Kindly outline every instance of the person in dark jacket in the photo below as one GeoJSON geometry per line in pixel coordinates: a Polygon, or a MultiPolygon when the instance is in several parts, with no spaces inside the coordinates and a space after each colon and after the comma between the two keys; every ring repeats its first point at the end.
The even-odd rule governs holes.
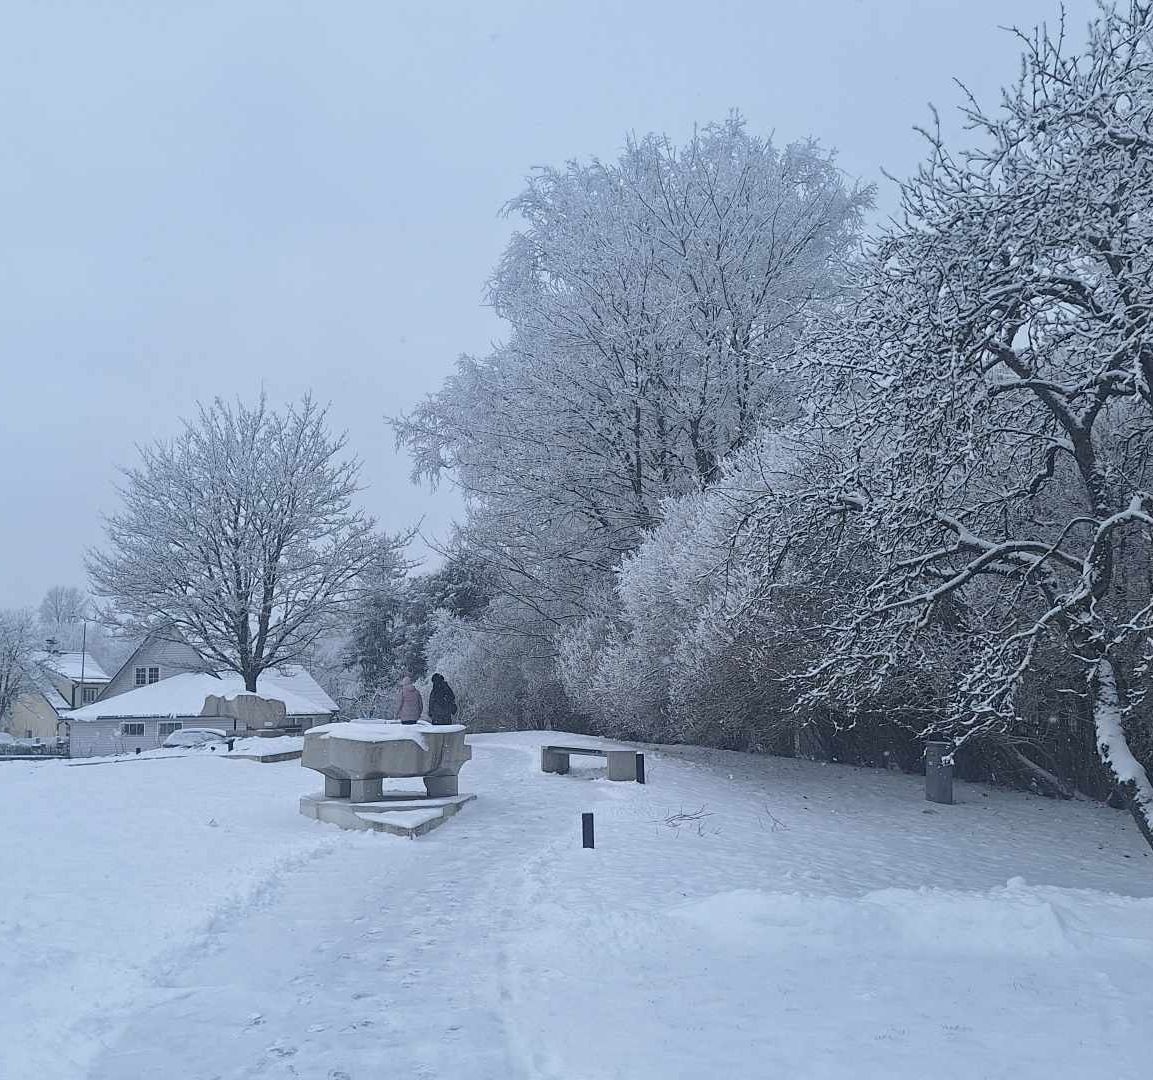
{"type": "Polygon", "coordinates": [[[428,714],[432,724],[451,724],[458,709],[454,693],[443,676],[438,673],[432,675],[432,686],[428,700],[428,714]]]}

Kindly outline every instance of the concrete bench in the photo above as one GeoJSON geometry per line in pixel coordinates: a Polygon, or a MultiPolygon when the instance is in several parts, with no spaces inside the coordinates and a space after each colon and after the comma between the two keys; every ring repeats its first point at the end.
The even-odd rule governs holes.
{"type": "Polygon", "coordinates": [[[607,760],[607,779],[615,781],[638,781],[643,783],[643,755],[636,750],[625,748],[607,748],[603,749],[579,746],[547,745],[541,747],[541,770],[546,773],[567,774],[570,768],[569,755],[604,756],[607,760]]]}

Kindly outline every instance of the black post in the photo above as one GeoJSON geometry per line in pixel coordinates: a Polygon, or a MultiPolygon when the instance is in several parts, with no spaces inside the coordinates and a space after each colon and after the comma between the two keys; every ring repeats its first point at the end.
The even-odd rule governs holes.
{"type": "Polygon", "coordinates": [[[594,832],[593,813],[586,812],[582,814],[582,847],[586,849],[590,849],[594,848],[594,832]]]}
{"type": "Polygon", "coordinates": [[[636,782],[642,785],[646,783],[645,776],[645,760],[643,752],[636,755],[636,782]]]}

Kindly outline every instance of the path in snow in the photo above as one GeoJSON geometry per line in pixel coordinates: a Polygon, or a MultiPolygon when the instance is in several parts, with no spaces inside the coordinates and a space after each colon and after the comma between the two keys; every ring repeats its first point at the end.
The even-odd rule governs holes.
{"type": "Polygon", "coordinates": [[[330,1080],[391,1075],[410,1077],[510,1078],[523,1074],[508,1036],[505,942],[526,922],[511,875],[563,827],[564,818],[533,804],[532,755],[479,750],[478,757],[490,757],[484,775],[500,783],[500,796],[472,804],[439,831],[417,842],[375,836],[381,858],[359,846],[352,857],[334,851],[298,870],[259,908],[215,934],[207,954],[167,971],[157,1003],[138,1014],[91,1071],[92,1080],[129,1080],[166,1074],[179,1061],[179,1080],[262,1077],[303,1077],[330,1080]]]}
{"type": "MultiPolygon", "coordinates": [[[[184,842],[154,866],[110,843],[127,820],[90,839],[132,884],[89,898],[89,925],[107,924],[122,953],[138,948],[139,959],[122,967],[111,1002],[89,1002],[65,1037],[93,1042],[73,1055],[91,1066],[69,1072],[30,1056],[44,1080],[307,1078],[311,1080],[370,1080],[384,1075],[541,1080],[701,1080],[714,1076],[897,1079],[922,1076],[929,1060],[940,1079],[1137,1076],[1153,1049],[1146,1019],[1153,1000],[1147,985],[1153,951],[1153,862],[1124,815],[1087,804],[1068,804],[959,784],[957,807],[928,807],[915,777],[686,748],[651,755],[648,787],[609,783],[587,768],[566,778],[539,774],[536,752],[544,733],[472,737],[476,755],[461,779],[481,797],[440,830],[418,841],[346,833],[297,817],[290,795],[314,786],[299,766],[197,761],[157,762],[139,777],[171,790],[168,825],[184,842]],[[174,895],[175,884],[216,899],[214,915],[190,915],[163,963],[146,963],[149,922],[136,943],[116,906],[134,889],[156,899],[174,895]],[[597,851],[579,848],[579,812],[597,813],[597,851]],[[241,769],[252,791],[216,788],[241,769]],[[207,814],[227,825],[204,830],[207,814]]],[[[83,769],[89,799],[127,773],[126,769],[83,769]]],[[[62,957],[65,974],[90,972],[93,946],[62,957]]],[[[23,892],[62,888],[54,861],[23,892]]],[[[61,780],[46,768],[23,774],[27,793],[61,780]]],[[[65,980],[55,978],[34,998],[42,1007],[65,980]]],[[[0,925],[0,944],[27,945],[0,925]]]]}

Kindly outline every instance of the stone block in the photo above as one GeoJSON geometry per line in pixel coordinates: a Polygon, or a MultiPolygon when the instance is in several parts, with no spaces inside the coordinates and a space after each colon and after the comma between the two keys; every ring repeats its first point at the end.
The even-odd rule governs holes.
{"type": "Polygon", "coordinates": [[[354,779],[344,782],[349,785],[349,800],[355,802],[366,802],[379,801],[383,799],[382,778],[370,778],[368,779],[354,779]]]}
{"type": "Polygon", "coordinates": [[[349,780],[325,776],[324,779],[324,793],[327,798],[346,798],[350,797],[351,791],[351,781],[349,780]]]}
{"type": "Polygon", "coordinates": [[[212,695],[206,697],[201,713],[201,717],[219,717],[234,721],[233,728],[238,731],[260,731],[267,728],[279,728],[284,726],[286,721],[286,706],[282,701],[263,698],[255,694],[243,693],[231,697],[212,695]]]}
{"type": "Polygon", "coordinates": [[[546,773],[567,774],[569,770],[569,758],[568,754],[545,747],[541,747],[541,770],[546,773]]]}
{"type": "Polygon", "coordinates": [[[605,750],[607,761],[607,779],[611,781],[637,781],[637,753],[632,750],[605,750]]]}

